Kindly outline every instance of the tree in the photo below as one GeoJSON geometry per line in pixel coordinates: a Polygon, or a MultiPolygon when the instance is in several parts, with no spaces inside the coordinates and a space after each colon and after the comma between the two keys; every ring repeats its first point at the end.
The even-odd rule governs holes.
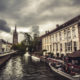
{"type": "Polygon", "coordinates": [[[24,33],[25,38],[20,44],[14,45],[13,44],[12,49],[22,51],[24,52],[27,51],[31,54],[32,53],[38,51],[39,45],[40,47],[40,42],[39,37],[35,37],[31,38],[33,37],[29,34],[27,33],[24,33]]]}
{"type": "Polygon", "coordinates": [[[24,41],[23,40],[20,44],[16,44],[16,45],[14,44],[12,45],[12,49],[15,50],[17,50],[21,52],[25,52],[26,50],[26,46],[24,45],[24,41]]]}
{"type": "MultiPolygon", "coordinates": [[[[40,42],[39,37],[35,36],[32,38],[32,36],[27,33],[23,34],[25,35],[25,40],[26,46],[28,49],[29,54],[30,53],[38,51],[38,46],[39,48],[40,42]]],[[[37,34],[36,33],[36,35],[37,35],[37,34]]]]}

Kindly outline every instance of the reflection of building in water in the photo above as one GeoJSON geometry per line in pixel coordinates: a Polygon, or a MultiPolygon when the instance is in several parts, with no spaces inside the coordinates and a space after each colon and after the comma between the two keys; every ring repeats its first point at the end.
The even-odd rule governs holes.
{"type": "Polygon", "coordinates": [[[15,25],[15,29],[13,33],[13,44],[18,44],[18,35],[17,30],[15,25]]]}
{"type": "Polygon", "coordinates": [[[47,50],[49,52],[53,52],[51,53],[57,54],[57,53],[61,55],[62,54],[66,55],[67,53],[71,53],[77,50],[80,50],[80,16],[78,16],[61,25],[57,25],[56,29],[55,29],[51,31],[47,31],[42,37],[41,35],[42,39],[42,48],[43,50],[47,50]]]}

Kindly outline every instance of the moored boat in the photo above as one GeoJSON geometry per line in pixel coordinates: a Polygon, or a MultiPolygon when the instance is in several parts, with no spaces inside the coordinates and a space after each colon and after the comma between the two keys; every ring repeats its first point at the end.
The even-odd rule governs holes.
{"type": "MultiPolygon", "coordinates": [[[[71,80],[80,80],[80,74],[78,73],[73,72],[69,69],[68,68],[66,72],[66,67],[70,67],[70,65],[65,63],[63,60],[54,59],[50,58],[46,58],[42,57],[41,60],[42,61],[48,63],[48,64],[52,71],[56,72],[58,74],[71,80]]],[[[72,65],[71,66],[72,68],[72,65]]],[[[75,67],[75,66],[74,65],[74,67],[75,67]]]]}
{"type": "Polygon", "coordinates": [[[76,76],[78,75],[72,76],[66,73],[60,69],[58,68],[60,67],[56,68],[54,66],[53,67],[51,63],[49,63],[49,68],[50,66],[51,70],[59,74],[60,75],[65,77],[71,80],[80,80],[80,75],[76,76]]]}
{"type": "Polygon", "coordinates": [[[32,60],[36,61],[40,61],[40,58],[35,56],[32,56],[32,60]]]}

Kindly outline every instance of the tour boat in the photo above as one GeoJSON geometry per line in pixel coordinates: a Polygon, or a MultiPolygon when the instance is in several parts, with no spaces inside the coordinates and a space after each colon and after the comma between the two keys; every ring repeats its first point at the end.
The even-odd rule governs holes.
{"type": "Polygon", "coordinates": [[[40,61],[40,58],[36,57],[37,56],[32,56],[32,60],[37,61],[35,62],[40,61]]]}
{"type": "MultiPolygon", "coordinates": [[[[65,64],[64,61],[55,59],[47,58],[49,61],[48,62],[49,66],[51,69],[52,70],[57,73],[71,80],[80,80],[80,74],[74,74],[73,76],[64,71],[62,67],[64,67],[60,64],[64,64],[63,65],[65,64]],[[55,66],[51,64],[55,63],[56,65],[55,66]]],[[[69,65],[70,65],[70,64],[66,64],[69,65]]],[[[72,66],[73,65],[71,65],[71,66],[72,66]]]]}
{"type": "Polygon", "coordinates": [[[65,77],[71,80],[80,80],[80,75],[78,75],[72,76],[64,72],[60,69],[56,69],[55,67],[50,64],[52,63],[49,63],[49,68],[50,66],[51,70],[59,74],[60,75],[65,77]]]}
{"type": "Polygon", "coordinates": [[[65,71],[64,72],[61,65],[62,63],[63,65],[65,64],[64,61],[61,60],[58,60],[59,59],[45,58],[45,57],[41,57],[41,61],[48,63],[49,67],[51,68],[51,70],[57,73],[60,75],[67,78],[71,80],[80,80],[80,74],[76,74],[72,76],[72,75],[71,75],[67,73],[65,71]],[[56,63],[56,65],[55,66],[51,64],[56,63]],[[57,63],[60,63],[60,64],[57,64],[57,63]],[[56,67],[55,67],[56,66],[56,67]]]}

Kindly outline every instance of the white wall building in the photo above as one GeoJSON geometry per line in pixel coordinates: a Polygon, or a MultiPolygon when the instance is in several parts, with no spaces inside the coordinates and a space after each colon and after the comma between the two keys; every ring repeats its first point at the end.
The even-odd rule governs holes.
{"type": "Polygon", "coordinates": [[[77,50],[80,50],[80,16],[78,16],[61,25],[57,25],[56,29],[53,30],[44,34],[42,37],[41,35],[42,39],[42,48],[43,50],[47,50],[47,52],[51,52],[55,54],[55,56],[58,52],[60,55],[62,54],[66,55],[67,53],[71,53],[77,50]]]}
{"type": "Polygon", "coordinates": [[[7,52],[11,50],[12,44],[5,41],[6,40],[0,39],[0,53],[2,53],[7,52]]]}
{"type": "Polygon", "coordinates": [[[6,52],[6,41],[5,41],[2,39],[0,39],[0,53],[6,52]]]}

